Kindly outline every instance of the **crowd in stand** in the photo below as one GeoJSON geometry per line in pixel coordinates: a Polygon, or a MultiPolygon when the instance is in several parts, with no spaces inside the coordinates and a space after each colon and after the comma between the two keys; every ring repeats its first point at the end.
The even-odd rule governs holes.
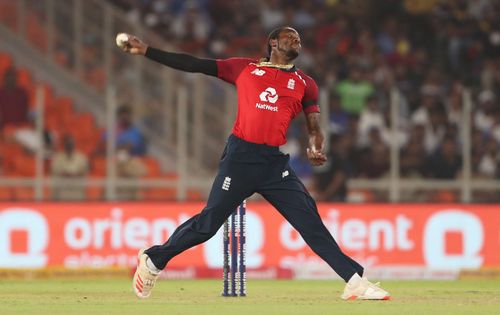
{"type": "MultiPolygon", "coordinates": [[[[472,178],[500,179],[500,2],[492,0],[383,0],[375,1],[353,0],[243,0],[233,1],[211,0],[109,0],[125,11],[129,19],[147,27],[163,37],[179,50],[203,57],[222,58],[236,56],[265,57],[265,37],[276,26],[289,25],[297,29],[302,36],[303,50],[296,64],[317,81],[321,89],[329,92],[328,104],[320,104],[323,108],[328,107],[329,163],[321,168],[312,168],[306,159],[304,148],[307,140],[303,122],[299,117],[291,127],[287,150],[292,153],[292,164],[299,175],[313,186],[319,200],[345,200],[347,194],[346,181],[350,178],[380,179],[389,176],[389,148],[395,141],[400,151],[400,174],[405,178],[459,179],[462,175],[463,155],[464,91],[470,91],[472,103],[471,124],[472,178]],[[398,113],[397,135],[392,134],[391,103],[396,102],[398,113]],[[393,91],[399,92],[395,101],[393,91]]],[[[34,121],[28,112],[25,93],[13,84],[8,72],[0,90],[0,127],[18,120],[29,126],[34,121]],[[22,105],[6,107],[12,100],[22,105]]],[[[144,154],[144,147],[122,146],[117,138],[117,146],[128,151],[127,157],[144,154]]],[[[74,146],[70,138],[62,136],[56,141],[62,143],[60,152],[72,152],[74,146]]],[[[485,201],[499,201],[494,191],[480,197],[485,201]]],[[[16,139],[30,145],[29,131],[16,139]]],[[[118,114],[129,120],[130,113],[124,106],[118,114]]],[[[80,158],[78,175],[89,168],[80,158]]],[[[121,136],[136,141],[135,134],[126,132],[121,136]]],[[[54,167],[54,175],[62,168],[54,167]]],[[[125,129],[117,125],[119,133],[125,129]]],[[[97,59],[90,54],[89,60],[97,59]]]]}
{"type": "Polygon", "coordinates": [[[317,185],[316,190],[319,198],[327,200],[346,200],[345,180],[349,178],[383,178],[389,174],[389,145],[395,140],[400,150],[400,172],[404,178],[424,178],[457,179],[462,175],[462,144],[464,91],[468,88],[472,96],[472,156],[473,178],[500,179],[500,101],[500,2],[488,0],[419,1],[405,0],[358,1],[326,0],[297,1],[271,0],[261,1],[253,0],[231,1],[212,0],[180,1],[145,0],[141,1],[115,0],[113,2],[125,10],[130,18],[157,32],[181,50],[200,56],[219,58],[235,56],[261,57],[265,55],[265,35],[277,26],[290,25],[300,31],[304,49],[297,64],[315,79],[320,87],[330,92],[329,108],[330,163],[325,167],[313,171],[301,151],[293,148],[304,147],[305,136],[300,121],[291,127],[289,149],[296,153],[292,159],[296,170],[305,179],[311,178],[317,185]],[[397,136],[390,134],[391,119],[390,110],[392,89],[399,91],[397,136]]]}

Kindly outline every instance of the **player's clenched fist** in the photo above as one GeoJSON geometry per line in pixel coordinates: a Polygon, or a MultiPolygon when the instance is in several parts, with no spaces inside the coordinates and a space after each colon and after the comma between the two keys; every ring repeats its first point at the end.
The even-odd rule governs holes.
{"type": "Polygon", "coordinates": [[[314,148],[307,148],[307,155],[310,162],[313,166],[318,166],[322,165],[326,162],[327,158],[325,154],[323,152],[319,151],[314,148]]]}

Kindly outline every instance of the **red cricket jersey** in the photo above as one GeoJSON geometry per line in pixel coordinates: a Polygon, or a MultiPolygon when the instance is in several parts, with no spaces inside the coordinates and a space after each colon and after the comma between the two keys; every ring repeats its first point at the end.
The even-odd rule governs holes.
{"type": "Polygon", "coordinates": [[[258,67],[254,60],[245,58],[232,58],[223,60],[217,60],[218,72],[218,77],[225,81],[236,85],[238,97],[238,112],[236,121],[232,131],[234,135],[249,142],[274,146],[280,146],[286,143],[286,133],[292,119],[303,110],[305,113],[314,112],[319,112],[318,100],[318,88],[314,80],[298,69],[284,70],[264,66],[258,67]]]}

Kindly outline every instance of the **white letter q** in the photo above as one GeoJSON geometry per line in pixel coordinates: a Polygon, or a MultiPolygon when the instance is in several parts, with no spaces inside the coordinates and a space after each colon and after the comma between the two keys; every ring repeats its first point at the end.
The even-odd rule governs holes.
{"type": "Polygon", "coordinates": [[[43,253],[48,244],[49,234],[49,229],[45,217],[37,211],[31,209],[15,208],[11,208],[4,211],[0,212],[0,267],[13,268],[31,268],[44,267],[47,263],[48,257],[43,253]],[[22,230],[27,232],[27,253],[12,253],[10,249],[11,245],[10,235],[12,230],[22,230]]]}

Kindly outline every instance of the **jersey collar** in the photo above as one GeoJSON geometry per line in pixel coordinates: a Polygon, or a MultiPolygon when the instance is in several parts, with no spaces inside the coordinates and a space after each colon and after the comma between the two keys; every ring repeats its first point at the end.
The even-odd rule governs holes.
{"type": "Polygon", "coordinates": [[[295,72],[297,69],[295,65],[293,64],[274,64],[270,62],[266,61],[261,61],[256,64],[256,66],[261,67],[265,67],[276,68],[283,71],[288,72],[295,72]]]}

